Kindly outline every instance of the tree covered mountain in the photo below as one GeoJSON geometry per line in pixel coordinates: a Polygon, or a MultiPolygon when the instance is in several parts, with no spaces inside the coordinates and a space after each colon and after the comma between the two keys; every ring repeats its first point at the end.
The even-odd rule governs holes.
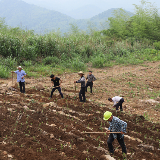
{"type": "Polygon", "coordinates": [[[29,30],[33,30],[38,33],[43,33],[46,31],[56,30],[60,29],[61,33],[68,32],[70,28],[70,24],[76,24],[80,30],[87,30],[88,26],[90,28],[94,28],[101,29],[101,28],[108,18],[108,17],[112,16],[113,9],[108,10],[98,15],[93,17],[90,19],[84,19],[76,20],[72,18],[71,17],[56,11],[46,9],[35,5],[29,4],[21,0],[1,0],[0,3],[0,17],[5,18],[6,24],[12,27],[20,27],[29,30]]]}

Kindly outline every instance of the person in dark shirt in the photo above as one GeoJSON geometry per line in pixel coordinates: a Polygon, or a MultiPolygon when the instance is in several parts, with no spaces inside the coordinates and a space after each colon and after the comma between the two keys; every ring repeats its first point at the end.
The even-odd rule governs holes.
{"type": "Polygon", "coordinates": [[[90,86],[90,91],[92,94],[93,81],[97,80],[96,79],[94,75],[93,76],[92,71],[89,71],[89,73],[86,79],[87,80],[88,79],[86,86],[86,93],[87,91],[87,87],[90,86]]]}
{"type": "Polygon", "coordinates": [[[52,74],[50,77],[51,79],[51,89],[53,87],[52,91],[51,92],[51,96],[50,96],[52,99],[53,92],[57,89],[59,92],[62,98],[63,98],[63,95],[61,91],[61,86],[62,80],[61,82],[60,78],[56,77],[52,74]],[[54,88],[53,86],[54,84],[54,88]]]}
{"type": "Polygon", "coordinates": [[[85,79],[84,74],[81,70],[78,74],[79,74],[81,78],[77,81],[74,81],[74,83],[81,83],[81,89],[79,93],[79,96],[80,102],[85,102],[86,101],[85,94],[85,79]],[[83,101],[82,99],[83,96],[83,101]]]}

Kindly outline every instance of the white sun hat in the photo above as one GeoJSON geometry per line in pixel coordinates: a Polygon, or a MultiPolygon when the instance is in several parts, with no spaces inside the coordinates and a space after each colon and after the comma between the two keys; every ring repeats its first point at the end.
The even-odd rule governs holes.
{"type": "Polygon", "coordinates": [[[20,69],[24,69],[20,66],[18,66],[17,69],[22,68],[20,69]]]}

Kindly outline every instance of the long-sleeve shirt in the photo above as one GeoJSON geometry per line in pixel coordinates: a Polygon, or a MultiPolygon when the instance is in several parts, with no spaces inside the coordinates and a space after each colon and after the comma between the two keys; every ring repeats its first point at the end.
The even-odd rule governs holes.
{"type": "Polygon", "coordinates": [[[26,75],[25,71],[23,70],[20,71],[20,73],[18,69],[17,71],[13,71],[17,74],[17,82],[25,82],[25,79],[24,78],[22,79],[23,76],[26,75]]]}
{"type": "MultiPolygon", "coordinates": [[[[110,125],[108,129],[113,132],[121,132],[121,131],[125,133],[126,133],[127,123],[122,120],[121,120],[117,117],[113,116],[112,121],[108,123],[110,124],[110,125]]],[[[118,138],[117,137],[117,134],[113,134],[114,139],[118,138]]],[[[124,135],[123,133],[122,138],[124,135]]]]}
{"type": "Polygon", "coordinates": [[[85,87],[85,77],[83,76],[77,81],[75,82],[77,83],[81,83],[81,87],[85,87]]]}
{"type": "Polygon", "coordinates": [[[89,83],[90,82],[91,82],[96,80],[95,76],[93,74],[89,75],[89,73],[87,77],[89,83]]]}
{"type": "Polygon", "coordinates": [[[114,104],[114,107],[117,103],[118,102],[122,99],[122,97],[116,96],[112,98],[112,100],[114,104]]]}

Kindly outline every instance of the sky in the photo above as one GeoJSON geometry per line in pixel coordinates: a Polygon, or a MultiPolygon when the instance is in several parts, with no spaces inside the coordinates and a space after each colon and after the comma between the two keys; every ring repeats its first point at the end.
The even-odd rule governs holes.
{"type": "MultiPolygon", "coordinates": [[[[71,14],[76,14],[76,9],[80,9],[86,6],[86,5],[90,5],[95,7],[95,6],[97,7],[97,11],[101,11],[102,12],[112,8],[122,8],[128,11],[134,12],[134,8],[133,4],[140,5],[141,0],[22,0],[28,3],[34,4],[45,8],[54,10],[58,11],[62,13],[68,14],[72,11],[75,11],[71,14]]],[[[145,0],[151,2],[152,4],[154,3],[157,8],[160,8],[160,0],[145,0]]]]}
{"type": "MultiPolygon", "coordinates": [[[[47,4],[54,5],[54,4],[59,6],[57,7],[61,7],[60,6],[65,9],[67,5],[68,8],[69,6],[69,10],[75,9],[89,4],[92,5],[97,5],[95,6],[108,9],[113,8],[134,8],[132,4],[140,4],[140,0],[24,0],[24,1],[37,4],[40,3],[45,3],[47,6],[47,4]]],[[[160,8],[160,0],[148,0],[152,3],[156,2],[155,3],[158,8],[160,8]]]]}

